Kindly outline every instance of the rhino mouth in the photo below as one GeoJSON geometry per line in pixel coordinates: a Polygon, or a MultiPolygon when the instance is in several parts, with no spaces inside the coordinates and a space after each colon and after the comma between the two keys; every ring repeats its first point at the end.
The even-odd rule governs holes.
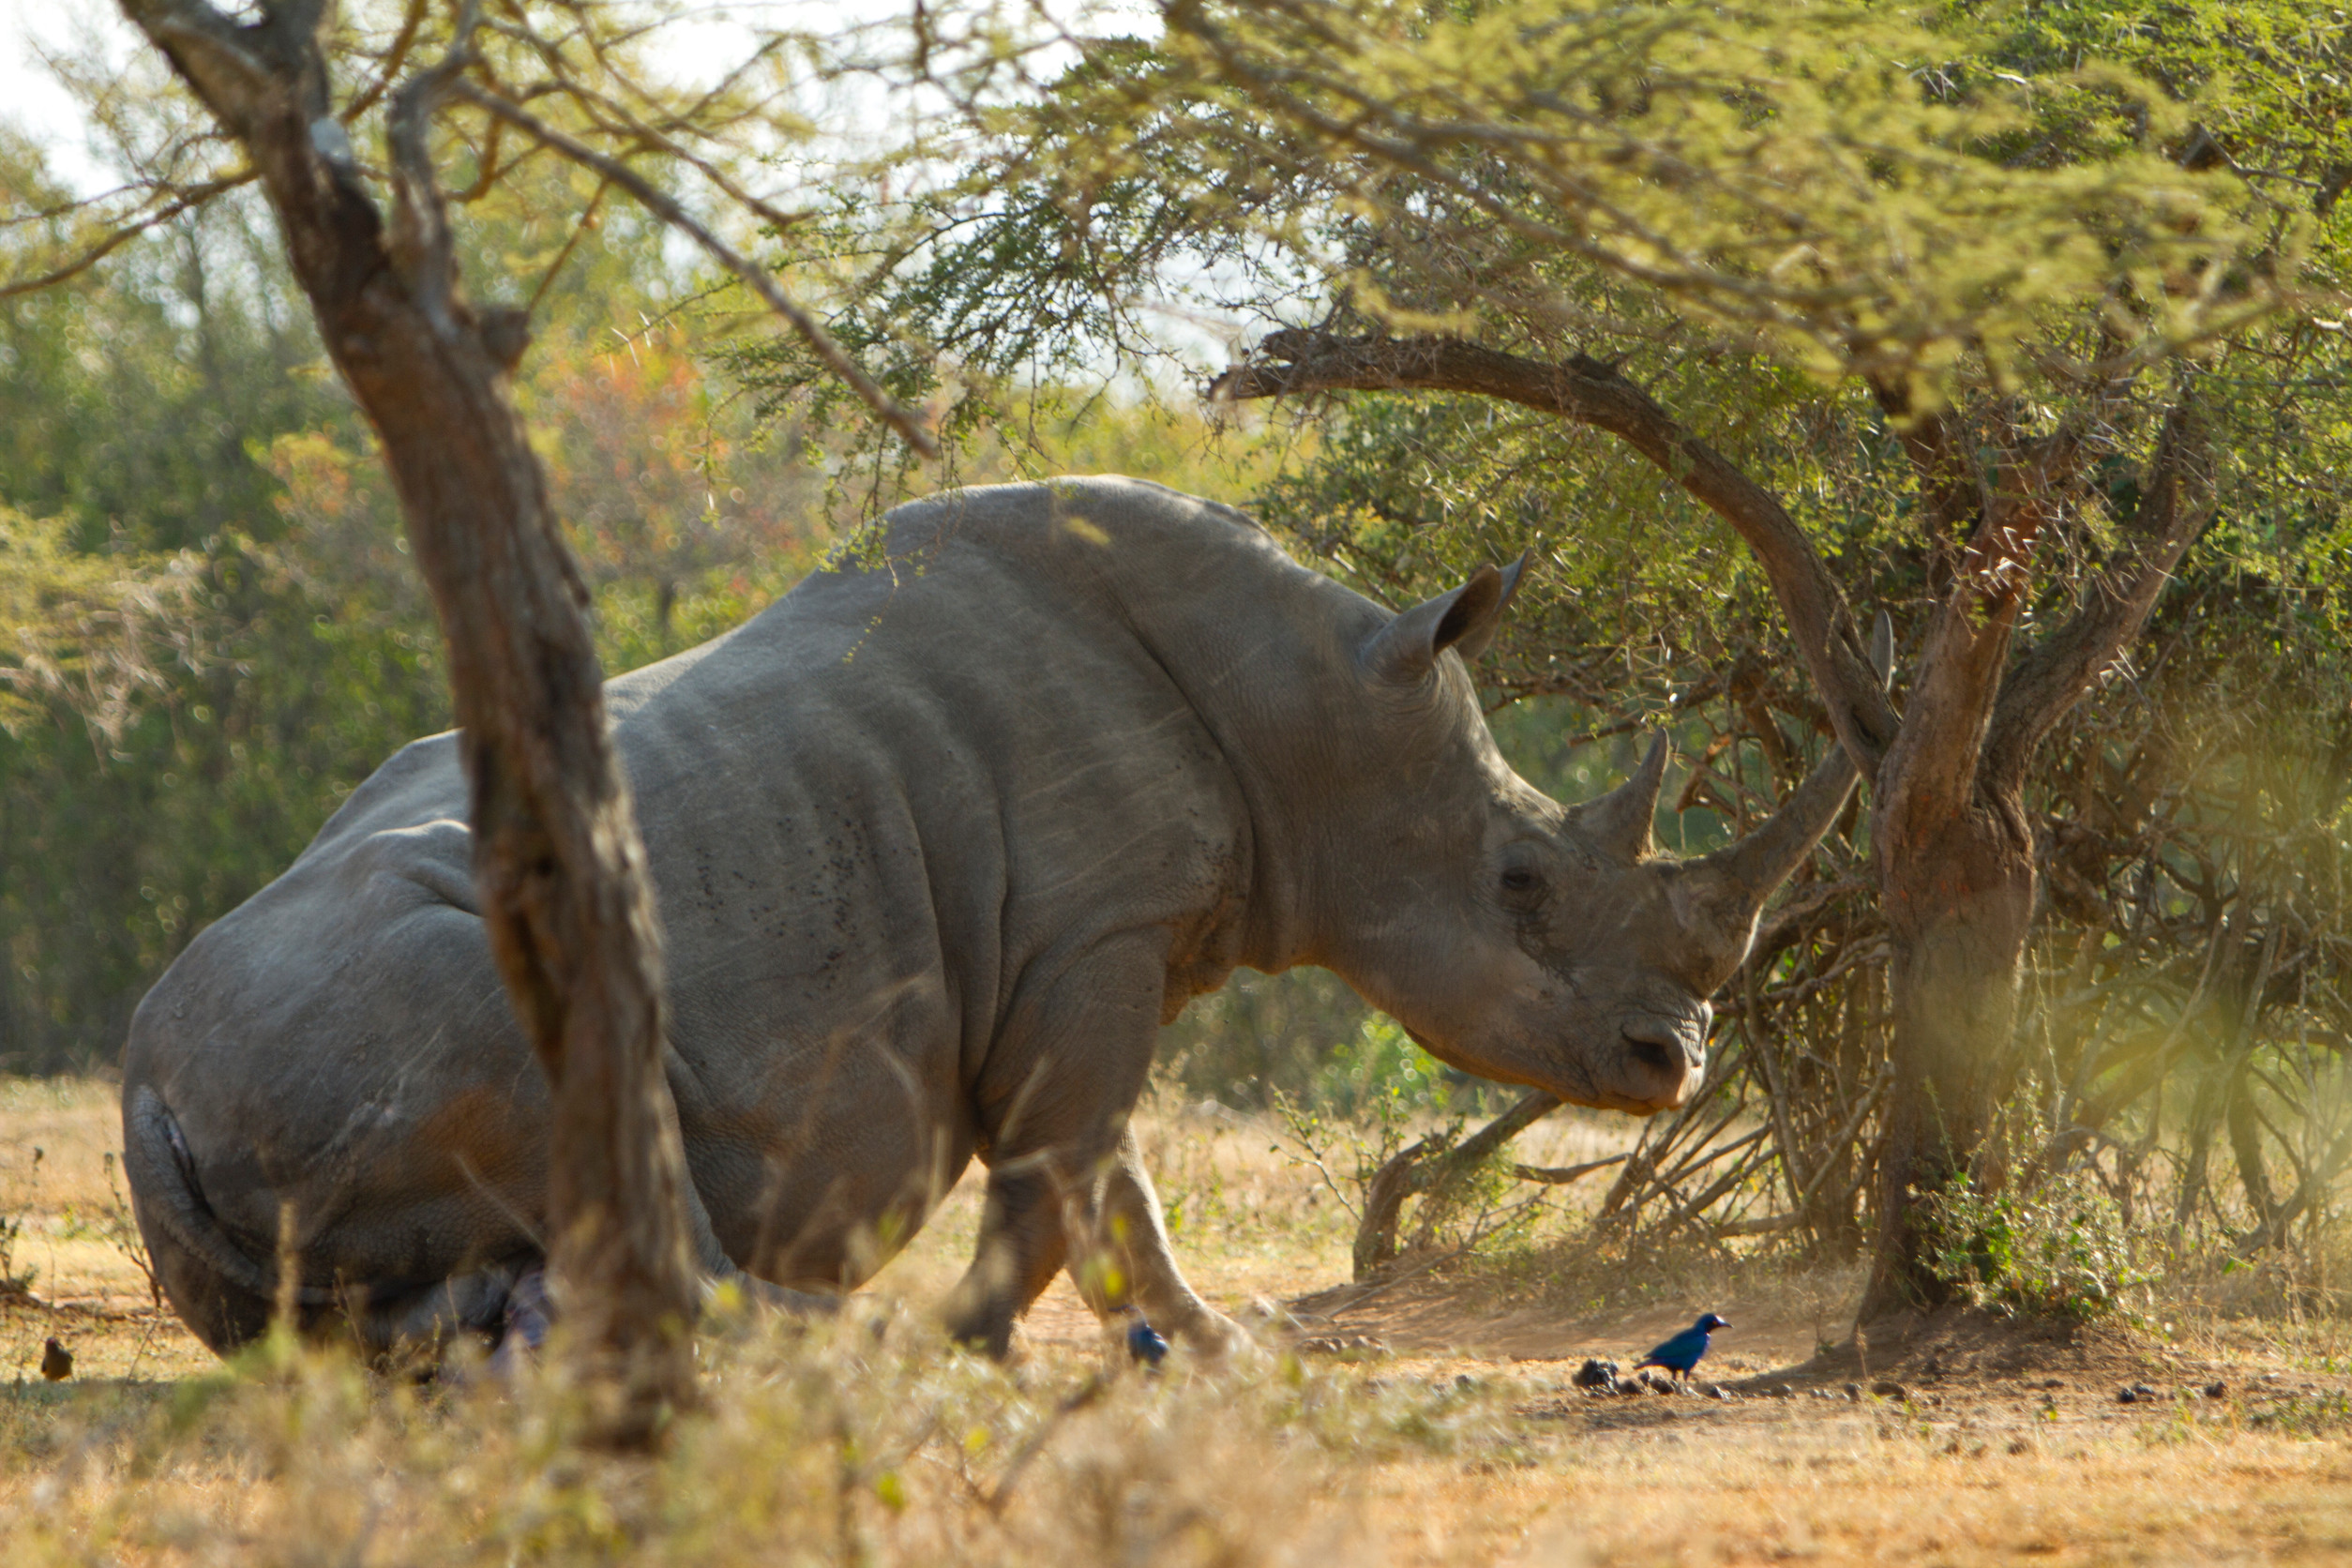
{"type": "MultiPolygon", "coordinates": [[[[1659,1100],[1605,1086],[1588,1064],[1574,1062],[1561,1065],[1462,1061],[1417,1031],[1400,1024],[1409,1039],[1440,1061],[1493,1082],[1515,1084],[1551,1094],[1565,1104],[1646,1116],[1669,1108],[1659,1100]]],[[[1671,1058],[1661,1071],[1671,1073],[1671,1058]]]]}

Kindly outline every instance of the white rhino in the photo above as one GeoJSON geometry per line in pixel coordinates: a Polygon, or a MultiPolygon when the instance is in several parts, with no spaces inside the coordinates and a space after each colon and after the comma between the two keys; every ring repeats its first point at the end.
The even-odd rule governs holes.
{"type": "MultiPolygon", "coordinates": [[[[1520,570],[1483,568],[1456,589],[1397,615],[1292,561],[1243,514],[1138,481],[1103,477],[957,491],[892,511],[873,542],[722,638],[610,683],[606,698],[635,793],[665,931],[672,1088],[689,1168],[692,1239],[704,1269],[822,1292],[855,1286],[912,1232],[976,1153],[989,1171],[980,1251],[952,1309],[957,1334],[1001,1353],[1018,1317],[1064,1265],[1106,1315],[1131,1303],[1165,1329],[1214,1346],[1231,1330],[1183,1280],[1126,1127],[1163,1024],[1236,969],[1330,968],[1437,1056],[1473,1074],[1640,1115],[1682,1104],[1700,1078],[1711,995],[1745,955],[1760,903],[1817,840],[1850,788],[1851,766],[1835,751],[1767,825],[1735,847],[1690,863],[1654,857],[1649,838],[1664,749],[1616,792],[1563,807],[1516,777],[1494,747],[1466,667],[1491,641],[1520,570]]],[[[280,1211],[289,1214],[305,1323],[344,1322],[370,1347],[504,1331],[512,1297],[540,1265],[548,1095],[510,1011],[477,915],[458,747],[446,733],[409,745],[355,792],[285,874],[195,939],[138,1009],[123,1062],[126,1158],[140,1224],[174,1307],[222,1353],[263,1331],[276,1292],[280,1211]]]]}

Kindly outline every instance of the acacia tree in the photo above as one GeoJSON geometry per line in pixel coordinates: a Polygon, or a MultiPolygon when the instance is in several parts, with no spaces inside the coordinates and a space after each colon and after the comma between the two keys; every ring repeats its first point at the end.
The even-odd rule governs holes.
{"type": "Polygon", "coordinates": [[[635,201],[747,286],[839,380],[919,451],[931,444],[917,416],[879,389],[774,278],[720,237],[727,221],[788,226],[792,218],[749,188],[742,169],[802,128],[785,110],[787,36],[763,36],[716,86],[668,87],[645,65],[645,38],[673,8],[572,0],[439,7],[416,0],[389,14],[324,0],[270,0],[228,10],[203,0],[122,0],[121,11],[169,65],[193,111],[150,113],[118,85],[98,110],[143,138],[131,184],[42,225],[53,243],[21,257],[11,294],[69,279],[142,232],[249,184],[262,188],[328,354],[375,430],[448,644],[451,686],[472,798],[476,879],[492,953],[551,1093],[549,1267],[568,1339],[597,1389],[596,1433],[623,1445],[650,1440],[665,1410],[689,1399],[697,1262],[713,1265],[707,1219],[686,1176],[666,1077],[658,929],[626,780],[610,741],[580,573],[563,542],[509,381],[530,337],[530,307],[470,300],[459,274],[452,212],[535,158],[555,157],[593,175],[596,194],[558,219],[583,232],[609,192],[635,201]],[[659,181],[686,182],[726,217],[705,217],[659,181]]]}
{"type": "Polygon", "coordinates": [[[1870,867],[1893,948],[1895,1068],[1878,1170],[1881,1238],[1865,1315],[1942,1293],[1922,1257],[1922,1199],[1958,1179],[1999,1180],[1978,1157],[2011,1076],[2020,967],[2036,899],[2035,843],[2023,795],[2041,743],[2085,693],[2118,669],[2213,505],[2215,365],[2225,386],[2277,364],[2279,320],[2301,320],[2338,286],[2336,201],[2352,171],[2340,91],[2343,28],[2278,5],[2209,21],[2153,5],[2103,10],[1684,5],[1590,8],[1550,0],[1438,7],[1371,0],[1169,1],[1156,39],[1059,38],[1083,57],[1062,74],[1028,79],[1003,13],[974,32],[995,47],[959,71],[937,14],[925,18],[917,53],[967,112],[978,173],[907,205],[897,280],[844,315],[845,330],[875,342],[916,324],[970,376],[1065,367],[1105,345],[1150,344],[1168,299],[1191,297],[1281,322],[1210,387],[1223,400],[1407,393],[1514,404],[1609,437],[1735,535],[1768,581],[1832,732],[1870,782],[1870,867]],[[1886,544],[1922,560],[1899,711],[1868,674],[1853,607],[1792,495],[1702,430],[1734,410],[1664,404],[1650,388],[1696,361],[1736,367],[1745,400],[1871,429],[1908,472],[1887,490],[1886,544]]]}

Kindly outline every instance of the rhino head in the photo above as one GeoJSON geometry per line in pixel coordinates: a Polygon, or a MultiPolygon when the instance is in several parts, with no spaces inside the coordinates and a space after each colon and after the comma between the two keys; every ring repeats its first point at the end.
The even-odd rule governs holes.
{"type": "MultiPolygon", "coordinates": [[[[1737,843],[1704,857],[1680,861],[1656,851],[1651,826],[1668,755],[1661,735],[1631,778],[1606,795],[1574,806],[1558,803],[1518,776],[1498,753],[1465,663],[1485,652],[1517,585],[1524,560],[1504,571],[1485,566],[1460,587],[1384,621],[1354,648],[1352,677],[1375,716],[1364,736],[1337,742],[1340,799],[1326,859],[1330,944],[1320,958],[1436,1057],[1482,1078],[1539,1088],[1572,1103],[1650,1115],[1685,1104],[1702,1080],[1713,995],[1746,957],[1764,901],[1806,857],[1841,810],[1856,775],[1843,749],[1834,748],[1766,823],[1737,843]]],[[[1883,627],[1872,653],[1886,667],[1883,627]]]]}

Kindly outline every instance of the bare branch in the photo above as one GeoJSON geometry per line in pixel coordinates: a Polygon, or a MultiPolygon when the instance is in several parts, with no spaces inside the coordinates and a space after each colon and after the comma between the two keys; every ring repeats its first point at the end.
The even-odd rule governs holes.
{"type": "Polygon", "coordinates": [[[249,170],[192,188],[164,206],[132,223],[120,226],[68,262],[41,276],[0,284],[0,300],[39,291],[80,275],[128,242],[230,190],[250,183],[257,177],[255,171],[249,170]]]}
{"type": "Polygon", "coordinates": [[[771,274],[730,247],[680,205],[620,161],[597,152],[509,101],[462,79],[451,86],[452,93],[518,128],[565,158],[603,175],[662,221],[685,234],[749,287],[798,333],[812,352],[923,458],[937,458],[940,448],[919,415],[877,384],[814,316],[786,294],[771,274]]]}
{"type": "Polygon", "coordinates": [[[354,123],[381,98],[404,65],[427,13],[429,0],[411,0],[400,30],[385,55],[384,62],[375,81],[338,115],[346,126],[354,123]]]}
{"type": "Polygon", "coordinates": [[[452,237],[429,144],[429,128],[434,110],[472,59],[472,38],[479,18],[479,0],[464,0],[449,48],[441,60],[395,90],[385,123],[396,202],[388,247],[414,297],[439,332],[451,330],[450,306],[457,272],[452,237]]]}
{"type": "Polygon", "coordinates": [[[592,112],[609,119],[617,130],[693,169],[731,200],[780,232],[795,227],[806,219],[806,215],[787,213],[748,191],[721,169],[627,111],[607,95],[595,93],[582,85],[564,81],[562,90],[589,107],[592,112]]]}
{"type": "Polygon", "coordinates": [[[238,25],[204,0],[119,0],[124,13],[166,56],[224,127],[240,139],[275,87],[274,74],[253,50],[252,30],[238,25]]]}
{"type": "Polygon", "coordinates": [[[1225,371],[1207,389],[1208,397],[1242,400],[1350,390],[1436,390],[1498,398],[1610,432],[1622,439],[1733,527],[1763,565],[1840,739],[1865,777],[1872,777],[1900,722],[1869,668],[1853,615],[1813,546],[1780,502],[1725,456],[1692,434],[1615,367],[1580,355],[1560,366],[1530,360],[1455,339],[1438,337],[1339,339],[1313,329],[1288,329],[1269,334],[1250,359],[1225,371]]]}
{"type": "Polygon", "coordinates": [[[2165,417],[2145,495],[2128,528],[2131,546],[2114,565],[2095,578],[2082,606],[2067,623],[2019,659],[2001,687],[1986,746],[1987,779],[2020,782],[2039,743],[2137,636],[2170,574],[2212,515],[2216,493],[2206,429],[2186,394],[2165,417]]]}

